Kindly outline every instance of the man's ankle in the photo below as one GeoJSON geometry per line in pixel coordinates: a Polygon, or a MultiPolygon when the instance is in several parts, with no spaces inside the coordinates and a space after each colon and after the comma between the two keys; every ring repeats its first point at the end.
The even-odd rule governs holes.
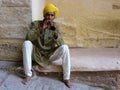
{"type": "Polygon", "coordinates": [[[67,79],[63,80],[63,81],[68,88],[71,88],[73,86],[69,79],[67,79]]]}

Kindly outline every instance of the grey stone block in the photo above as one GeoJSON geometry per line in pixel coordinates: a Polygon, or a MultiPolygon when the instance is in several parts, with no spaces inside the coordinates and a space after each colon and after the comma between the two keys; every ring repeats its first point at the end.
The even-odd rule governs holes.
{"type": "Polygon", "coordinates": [[[6,25],[0,25],[0,38],[8,38],[11,39],[9,38],[18,39],[25,39],[27,31],[29,30],[29,25],[21,26],[14,24],[16,25],[8,25],[10,26],[6,25]]]}
{"type": "Polygon", "coordinates": [[[0,41],[0,60],[7,60],[12,61],[10,60],[15,61],[17,60],[18,61],[22,59],[22,48],[21,50],[22,46],[23,40],[19,39],[8,39],[10,40],[6,39],[0,39],[1,43],[0,41]]]}
{"type": "Polygon", "coordinates": [[[1,0],[0,1],[0,7],[2,3],[2,1],[1,0]]]}
{"type": "Polygon", "coordinates": [[[106,90],[101,88],[95,87],[89,87],[89,90],[106,90]]]}
{"type": "Polygon", "coordinates": [[[13,6],[20,7],[29,7],[31,5],[30,0],[1,0],[2,4],[0,5],[3,7],[9,7],[13,6]]]}
{"type": "Polygon", "coordinates": [[[0,12],[0,24],[7,24],[5,25],[10,24],[18,24],[16,25],[23,24],[21,25],[27,24],[31,22],[31,12],[30,8],[24,7],[8,7],[10,8],[5,7],[1,7],[0,12]]]}

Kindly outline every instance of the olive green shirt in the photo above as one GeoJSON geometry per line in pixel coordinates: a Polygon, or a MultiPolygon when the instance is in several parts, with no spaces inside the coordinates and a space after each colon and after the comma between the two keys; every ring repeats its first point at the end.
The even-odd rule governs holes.
{"type": "Polygon", "coordinates": [[[31,23],[30,29],[28,33],[27,34],[26,39],[31,41],[33,45],[33,48],[32,59],[39,64],[39,65],[44,67],[50,64],[49,57],[50,59],[50,57],[58,47],[64,44],[64,42],[61,35],[58,25],[56,23],[55,25],[57,33],[58,33],[57,37],[58,38],[54,37],[54,34],[52,30],[49,29],[51,28],[46,29],[42,32],[40,34],[40,29],[42,29],[42,27],[43,21],[35,21],[31,23]]]}

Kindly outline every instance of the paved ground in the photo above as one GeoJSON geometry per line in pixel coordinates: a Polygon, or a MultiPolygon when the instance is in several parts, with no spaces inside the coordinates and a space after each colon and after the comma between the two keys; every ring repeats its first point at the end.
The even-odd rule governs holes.
{"type": "Polygon", "coordinates": [[[22,79],[18,77],[15,75],[0,71],[1,74],[0,75],[1,80],[0,81],[1,81],[0,86],[0,90],[104,90],[104,89],[93,87],[86,85],[78,83],[73,83],[74,85],[74,87],[70,89],[69,89],[60,81],[56,79],[51,78],[43,77],[34,76],[30,82],[29,81],[28,85],[23,85],[21,82],[22,79]]]}
{"type": "Polygon", "coordinates": [[[29,81],[28,85],[23,85],[21,82],[22,79],[18,77],[17,76],[6,72],[0,71],[1,75],[0,73],[0,79],[1,77],[0,82],[1,80],[0,86],[0,90],[104,90],[104,89],[93,87],[86,85],[78,83],[72,83],[74,84],[73,88],[69,89],[60,81],[56,79],[51,78],[43,77],[34,76],[30,82],[29,81]]]}
{"type": "Polygon", "coordinates": [[[14,71],[16,67],[20,66],[19,65],[15,63],[9,62],[0,61],[0,90],[106,90],[101,88],[89,86],[81,83],[74,83],[73,81],[73,85],[75,85],[70,89],[65,86],[58,78],[59,77],[54,77],[40,76],[38,74],[34,76],[31,80],[27,85],[23,85],[21,82],[22,78],[17,75],[16,74],[14,71]]]}

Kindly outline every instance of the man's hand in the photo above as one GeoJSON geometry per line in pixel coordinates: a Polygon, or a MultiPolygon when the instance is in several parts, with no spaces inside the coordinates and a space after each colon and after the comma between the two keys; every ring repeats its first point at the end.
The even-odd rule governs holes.
{"type": "Polygon", "coordinates": [[[48,20],[43,20],[43,24],[41,29],[40,30],[40,34],[42,32],[49,27],[48,20]]]}
{"type": "Polygon", "coordinates": [[[56,30],[52,32],[54,32],[54,38],[57,39],[58,38],[58,34],[56,30]]]}
{"type": "Polygon", "coordinates": [[[50,26],[48,25],[50,25],[48,20],[44,20],[46,21],[43,21],[43,30],[44,30],[50,26]]]}
{"type": "Polygon", "coordinates": [[[55,26],[51,26],[50,29],[53,31],[55,31],[56,27],[55,29],[55,26]]]}
{"type": "Polygon", "coordinates": [[[51,27],[55,28],[55,23],[53,21],[49,20],[44,20],[43,23],[43,29],[45,29],[51,27]]]}
{"type": "Polygon", "coordinates": [[[56,22],[50,21],[50,30],[55,31],[56,30],[55,23],[56,22]]]}
{"type": "MultiPolygon", "coordinates": [[[[46,29],[48,28],[53,31],[55,31],[56,27],[55,28],[55,23],[53,21],[49,20],[44,20],[43,23],[42,29],[40,29],[40,32],[42,32],[46,29]]],[[[55,35],[56,37],[56,34],[55,35]]]]}

